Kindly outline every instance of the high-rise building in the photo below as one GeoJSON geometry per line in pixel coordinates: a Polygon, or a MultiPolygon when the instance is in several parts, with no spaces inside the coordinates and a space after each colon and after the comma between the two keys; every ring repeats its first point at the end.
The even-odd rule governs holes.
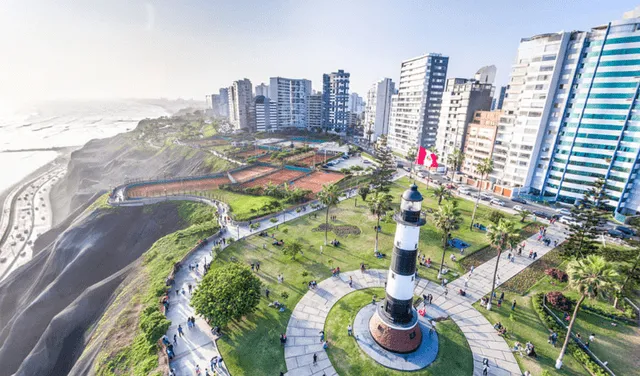
{"type": "Polygon", "coordinates": [[[507,86],[501,86],[498,94],[496,98],[496,96],[492,99],[491,108],[492,111],[499,110],[501,110],[503,106],[504,100],[504,99],[506,95],[507,86]]]}
{"type": "Polygon", "coordinates": [[[229,120],[230,122],[236,130],[253,130],[255,127],[255,106],[253,98],[253,93],[251,81],[246,78],[242,80],[234,81],[233,85],[228,89],[229,107],[229,120]]]}
{"type": "Polygon", "coordinates": [[[339,69],[338,71],[323,75],[323,127],[336,132],[346,132],[349,122],[349,110],[348,106],[349,98],[349,88],[350,74],[339,69]]]}
{"type": "MultiPolygon", "coordinates": [[[[476,172],[477,166],[484,160],[492,157],[497,129],[498,124],[502,111],[476,111],[471,122],[467,126],[466,134],[463,151],[465,158],[462,167],[462,172],[475,181],[486,178],[476,172]]],[[[483,188],[487,188],[490,184],[488,181],[483,188]]],[[[466,183],[476,184],[478,183],[469,181],[466,183]]]]}
{"type": "Polygon", "coordinates": [[[267,97],[269,97],[269,85],[267,85],[263,83],[262,83],[259,85],[255,86],[255,96],[257,97],[261,95],[267,97]]]}
{"type": "Polygon", "coordinates": [[[475,111],[490,110],[492,93],[493,89],[492,82],[486,82],[486,77],[484,77],[482,82],[474,79],[456,78],[447,78],[445,90],[443,95],[437,134],[436,147],[439,158],[446,165],[448,156],[456,150],[462,151],[464,145],[467,132],[467,125],[472,121],[475,111]]]}
{"type": "Polygon", "coordinates": [[[640,61],[634,53],[640,39],[640,18],[628,18],[592,28],[588,33],[580,31],[545,34],[522,40],[505,99],[494,154],[495,163],[498,168],[495,174],[499,186],[494,189],[508,196],[519,192],[537,195],[544,199],[571,202],[581,198],[595,180],[600,178],[605,180],[606,205],[615,211],[617,218],[640,213],[640,182],[637,178],[640,143],[640,107],[637,100],[640,93],[640,61]]]}
{"type": "Polygon", "coordinates": [[[473,79],[481,83],[488,83],[493,84],[494,82],[497,71],[497,69],[494,64],[489,66],[485,66],[481,68],[476,72],[473,79]]]}
{"type": "Polygon", "coordinates": [[[228,117],[228,88],[222,88],[219,90],[219,94],[212,94],[206,96],[206,111],[209,116],[220,117],[228,117]]]}
{"type": "Polygon", "coordinates": [[[275,102],[267,97],[260,95],[255,97],[255,106],[256,128],[257,132],[272,131],[277,131],[277,107],[275,102]]]}
{"type": "Polygon", "coordinates": [[[270,77],[269,96],[276,104],[277,108],[277,121],[279,129],[294,128],[305,128],[308,126],[307,117],[307,101],[310,94],[311,96],[311,81],[304,79],[292,79],[280,77],[270,77]]]}
{"type": "Polygon", "coordinates": [[[364,100],[359,94],[354,92],[349,95],[349,110],[350,112],[356,114],[359,118],[364,112],[365,108],[365,104],[364,100]]]}
{"type": "Polygon", "coordinates": [[[432,53],[402,62],[397,94],[392,97],[391,113],[389,124],[389,146],[395,151],[404,155],[410,149],[418,146],[429,147],[435,145],[441,103],[445,82],[448,64],[448,57],[432,53]]]}
{"type": "Polygon", "coordinates": [[[367,94],[366,101],[364,127],[365,125],[364,136],[367,137],[371,132],[371,141],[375,141],[379,136],[388,134],[389,124],[389,118],[391,107],[391,98],[395,91],[395,83],[389,78],[385,78],[372,85],[367,94]]]}
{"type": "Polygon", "coordinates": [[[322,128],[323,97],[321,93],[315,93],[310,95],[309,94],[307,105],[307,124],[310,129],[316,130],[322,128]]]}

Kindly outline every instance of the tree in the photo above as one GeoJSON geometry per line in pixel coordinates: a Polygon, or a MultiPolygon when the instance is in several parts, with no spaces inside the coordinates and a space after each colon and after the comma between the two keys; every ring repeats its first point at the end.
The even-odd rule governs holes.
{"type": "Polygon", "coordinates": [[[446,249],[447,249],[451,232],[456,229],[461,220],[461,216],[456,204],[456,202],[446,202],[445,204],[439,207],[434,217],[434,224],[442,233],[442,246],[443,248],[440,266],[438,273],[438,279],[442,278],[442,271],[444,263],[446,249]]]}
{"type": "Polygon", "coordinates": [[[487,310],[491,310],[493,296],[496,285],[496,278],[501,254],[504,250],[513,248],[519,240],[519,233],[515,228],[514,223],[506,219],[503,218],[499,220],[498,224],[493,224],[489,226],[487,234],[491,245],[493,247],[497,250],[497,255],[491,290],[487,306],[487,310]]]}
{"type": "Polygon", "coordinates": [[[452,166],[452,172],[451,179],[453,180],[455,172],[457,172],[464,161],[465,157],[465,155],[458,149],[457,149],[447,156],[447,164],[451,166],[452,166]]]}
{"type": "Polygon", "coordinates": [[[487,175],[493,171],[493,162],[490,158],[486,158],[479,163],[476,167],[476,171],[480,176],[480,184],[479,191],[474,208],[472,216],[470,225],[470,229],[473,229],[473,225],[475,220],[476,213],[483,187],[484,179],[487,175]]]}
{"type": "Polygon", "coordinates": [[[393,197],[388,194],[384,194],[372,198],[369,202],[369,208],[372,214],[376,216],[377,219],[375,243],[375,247],[374,252],[378,252],[378,237],[379,233],[378,229],[380,224],[380,218],[386,214],[391,208],[391,204],[393,197]]]}
{"type": "Polygon", "coordinates": [[[581,305],[586,298],[591,299],[604,296],[611,292],[618,274],[612,263],[607,262],[603,257],[595,255],[589,255],[585,259],[575,260],[571,262],[568,266],[567,274],[569,275],[569,287],[579,293],[580,297],[577,302],[567,330],[567,334],[562,348],[556,363],[556,369],[562,368],[562,361],[570,339],[573,326],[581,305]]]}
{"type": "Polygon", "coordinates": [[[439,185],[434,188],[433,193],[432,192],[433,197],[438,199],[438,206],[440,206],[443,199],[448,200],[453,197],[450,191],[447,187],[443,185],[439,185]]]}
{"type": "Polygon", "coordinates": [[[302,245],[299,239],[294,241],[287,244],[283,249],[283,253],[286,255],[291,256],[291,260],[295,260],[297,254],[302,253],[302,245]]]}
{"type": "Polygon", "coordinates": [[[412,147],[408,149],[406,153],[405,158],[410,161],[410,171],[413,171],[413,165],[416,159],[417,155],[417,149],[416,147],[412,147]]]}
{"type": "Polygon", "coordinates": [[[239,263],[229,263],[225,267],[213,268],[205,275],[193,294],[191,304],[197,313],[205,317],[212,326],[224,327],[232,320],[237,320],[254,311],[259,303],[262,284],[259,278],[254,275],[249,268],[239,263]]]}
{"type": "Polygon", "coordinates": [[[604,180],[598,179],[589,190],[585,192],[583,199],[578,201],[571,209],[572,217],[576,219],[569,227],[569,236],[564,245],[561,253],[567,258],[583,258],[588,255],[596,253],[599,248],[597,241],[599,229],[606,221],[604,217],[605,210],[604,203],[606,199],[605,194],[604,180]]]}
{"type": "Polygon", "coordinates": [[[323,185],[322,191],[318,193],[318,198],[321,203],[326,206],[325,234],[325,240],[324,245],[327,245],[328,225],[329,211],[331,206],[335,206],[339,201],[339,193],[335,184],[330,185],[323,185]]]}
{"type": "Polygon", "coordinates": [[[368,139],[368,144],[370,147],[371,143],[371,136],[375,133],[373,129],[373,122],[370,121],[368,125],[369,125],[369,127],[367,131],[366,131],[368,139]]]}
{"type": "Polygon", "coordinates": [[[370,188],[367,186],[363,186],[365,187],[361,187],[358,189],[358,193],[364,202],[366,199],[369,193],[370,193],[370,188]]]}
{"type": "Polygon", "coordinates": [[[603,247],[599,250],[598,254],[605,258],[605,260],[609,262],[618,263],[619,267],[618,271],[621,276],[625,276],[621,284],[617,287],[613,306],[617,308],[619,297],[621,297],[626,290],[632,291],[636,289],[638,282],[640,282],[640,271],[638,268],[640,261],[640,244],[635,241],[630,241],[633,243],[633,247],[613,248],[603,247]]]}
{"type": "Polygon", "coordinates": [[[378,160],[378,164],[374,169],[371,179],[371,183],[377,194],[380,192],[388,192],[391,184],[391,179],[396,170],[396,164],[395,159],[391,151],[387,145],[387,140],[386,136],[381,136],[376,147],[376,156],[378,160]]]}
{"type": "Polygon", "coordinates": [[[502,211],[498,210],[494,210],[492,211],[491,211],[488,218],[490,222],[497,225],[501,219],[505,218],[506,217],[504,213],[502,211]]]}
{"type": "Polygon", "coordinates": [[[520,220],[520,221],[522,224],[531,213],[529,210],[524,209],[520,211],[519,211],[517,215],[519,215],[521,219],[520,220]]]}

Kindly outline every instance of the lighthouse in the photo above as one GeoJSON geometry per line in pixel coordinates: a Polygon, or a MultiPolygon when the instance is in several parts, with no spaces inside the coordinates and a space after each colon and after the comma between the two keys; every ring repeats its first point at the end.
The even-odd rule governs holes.
{"type": "Polygon", "coordinates": [[[413,307],[413,297],[420,227],[427,223],[421,216],[421,210],[423,197],[414,183],[410,188],[403,193],[399,213],[394,217],[397,224],[390,267],[388,273],[386,287],[386,297],[377,308],[369,323],[369,329],[372,336],[377,343],[387,350],[400,353],[408,353],[417,349],[422,340],[422,335],[418,321],[417,311],[413,307]]]}

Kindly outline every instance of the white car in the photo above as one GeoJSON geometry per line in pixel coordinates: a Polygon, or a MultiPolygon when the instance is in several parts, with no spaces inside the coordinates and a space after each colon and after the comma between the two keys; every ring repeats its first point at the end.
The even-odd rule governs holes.
{"type": "Polygon", "coordinates": [[[497,199],[492,199],[490,202],[490,204],[495,205],[501,206],[505,206],[505,202],[501,200],[497,199]]]}
{"type": "Polygon", "coordinates": [[[562,216],[561,218],[560,216],[559,222],[566,225],[572,225],[581,226],[582,224],[582,223],[577,221],[569,216],[562,216]]]}
{"type": "Polygon", "coordinates": [[[523,206],[519,205],[515,205],[513,208],[513,210],[520,212],[526,210],[523,206]]]}
{"type": "Polygon", "coordinates": [[[565,208],[559,208],[561,209],[556,209],[555,212],[564,216],[571,216],[572,214],[570,210],[565,208]]]}

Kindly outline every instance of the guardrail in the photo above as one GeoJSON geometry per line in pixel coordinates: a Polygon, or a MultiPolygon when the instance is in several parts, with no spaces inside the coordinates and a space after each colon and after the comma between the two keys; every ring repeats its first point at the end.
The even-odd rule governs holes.
{"type": "MultiPolygon", "coordinates": [[[[607,365],[602,362],[588,347],[584,345],[584,343],[572,333],[570,333],[572,340],[577,343],[579,347],[589,355],[592,359],[594,361],[608,373],[612,376],[617,376],[607,366],[607,365]]],[[[563,327],[567,330],[567,327],[563,321],[546,305],[546,294],[543,294],[542,304],[544,309],[563,327]]]]}

